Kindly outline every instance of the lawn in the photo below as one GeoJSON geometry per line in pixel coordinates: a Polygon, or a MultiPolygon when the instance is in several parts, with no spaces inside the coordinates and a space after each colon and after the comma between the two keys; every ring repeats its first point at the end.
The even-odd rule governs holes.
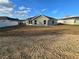
{"type": "Polygon", "coordinates": [[[20,26],[22,27],[18,26],[9,28],[6,28],[0,29],[0,36],[27,36],[32,35],[30,36],[37,35],[46,35],[50,34],[48,35],[57,34],[74,34],[78,35],[79,33],[79,26],[75,26],[63,25],[59,25],[57,26],[50,26],[46,27],[42,26],[43,27],[39,26],[22,26],[24,27],[20,26]]]}
{"type": "Polygon", "coordinates": [[[54,26],[44,27],[32,26],[16,27],[8,28],[4,29],[0,29],[0,59],[79,59],[79,29],[78,31],[79,27],[79,26],[72,26],[64,25],[60,25],[58,26],[54,26]]]}

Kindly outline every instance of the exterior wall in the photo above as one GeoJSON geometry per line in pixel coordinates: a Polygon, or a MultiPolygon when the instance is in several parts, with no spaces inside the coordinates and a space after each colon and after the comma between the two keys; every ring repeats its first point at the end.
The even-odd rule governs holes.
{"type": "Polygon", "coordinates": [[[57,20],[57,23],[62,23],[62,24],[66,21],[64,20],[57,20]]]}
{"type": "Polygon", "coordinates": [[[74,24],[74,20],[76,19],[69,19],[65,20],[58,20],[57,23],[66,24],[73,25],[74,24]]]}
{"type": "Polygon", "coordinates": [[[57,20],[54,20],[52,19],[48,21],[48,25],[50,26],[54,25],[57,25],[57,20]]]}
{"type": "Polygon", "coordinates": [[[74,22],[75,25],[79,25],[79,19],[75,19],[75,24],[74,22]]]}
{"type": "Polygon", "coordinates": [[[40,17],[39,17],[35,19],[33,21],[33,25],[38,26],[48,26],[48,20],[50,19],[46,18],[48,17],[42,16],[40,17]],[[46,24],[44,24],[44,20],[46,20],[46,24]],[[35,20],[37,21],[37,24],[35,24],[35,20]]]}
{"type": "Polygon", "coordinates": [[[12,26],[18,25],[18,22],[17,21],[5,20],[0,20],[0,27],[12,26]]]}
{"type": "Polygon", "coordinates": [[[60,20],[57,21],[57,23],[67,24],[72,25],[79,25],[79,18],[72,18],[72,19],[60,20]]]}
{"type": "Polygon", "coordinates": [[[23,22],[23,23],[27,25],[31,25],[33,24],[29,24],[29,20],[27,20],[23,22]]]}
{"type": "Polygon", "coordinates": [[[30,25],[37,26],[48,26],[57,24],[57,20],[55,20],[51,19],[51,20],[48,18],[44,16],[43,16],[36,18],[37,19],[32,20],[32,24],[29,24],[29,21],[26,21],[26,25],[30,25]],[[37,24],[35,24],[35,20],[37,21],[37,24]],[[46,22],[46,24],[44,24],[44,19],[46,22]],[[52,25],[52,21],[54,21],[54,23],[52,25]]]}
{"type": "Polygon", "coordinates": [[[74,20],[76,19],[67,19],[69,20],[65,20],[64,23],[64,24],[68,24],[73,25],[74,24],[74,20]]]}

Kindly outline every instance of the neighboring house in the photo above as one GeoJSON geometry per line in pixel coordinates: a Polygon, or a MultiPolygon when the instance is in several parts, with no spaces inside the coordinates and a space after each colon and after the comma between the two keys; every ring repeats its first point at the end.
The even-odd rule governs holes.
{"type": "Polygon", "coordinates": [[[61,19],[58,20],[57,23],[64,24],[75,25],[79,25],[79,17],[75,16],[71,16],[73,17],[68,17],[61,19]]]}
{"type": "Polygon", "coordinates": [[[42,15],[40,15],[38,16],[32,17],[27,19],[26,24],[27,25],[40,26],[52,26],[57,24],[57,19],[50,17],[42,15]]]}
{"type": "Polygon", "coordinates": [[[16,19],[8,17],[0,16],[0,27],[13,26],[18,25],[18,19],[16,19]]]}

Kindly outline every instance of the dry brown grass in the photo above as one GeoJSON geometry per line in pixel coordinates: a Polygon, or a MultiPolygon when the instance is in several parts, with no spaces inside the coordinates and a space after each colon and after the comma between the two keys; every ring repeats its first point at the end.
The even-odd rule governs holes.
{"type": "Polygon", "coordinates": [[[67,26],[62,25],[62,26],[47,27],[41,28],[43,27],[26,27],[18,28],[15,30],[16,29],[12,30],[9,30],[1,32],[0,33],[0,59],[79,59],[79,34],[78,36],[79,32],[79,26],[69,26],[65,25],[67,26]]]}
{"type": "Polygon", "coordinates": [[[4,37],[0,37],[0,59],[79,59],[79,35],[75,35],[66,34],[62,35],[47,35],[37,36],[33,36],[27,37],[29,36],[23,37],[16,36],[16,37],[14,36],[10,37],[12,36],[4,37]]]}
{"type": "Polygon", "coordinates": [[[4,29],[0,29],[0,36],[27,36],[40,35],[45,35],[48,34],[46,35],[50,34],[48,35],[55,34],[74,34],[78,35],[79,33],[79,26],[74,26],[64,25],[60,25],[58,26],[53,26],[45,27],[31,26],[17,27],[10,28],[4,29]]]}

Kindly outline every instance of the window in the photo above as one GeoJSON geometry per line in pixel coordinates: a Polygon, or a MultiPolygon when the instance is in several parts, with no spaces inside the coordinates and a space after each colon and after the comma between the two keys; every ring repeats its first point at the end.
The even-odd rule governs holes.
{"type": "Polygon", "coordinates": [[[29,23],[30,25],[30,20],[29,23]]]}
{"type": "Polygon", "coordinates": [[[52,21],[52,24],[54,24],[54,21],[52,21]]]}
{"type": "Polygon", "coordinates": [[[44,20],[44,24],[46,24],[46,20],[44,20]]]}
{"type": "Polygon", "coordinates": [[[34,23],[37,24],[37,21],[35,19],[34,23]]]}
{"type": "Polygon", "coordinates": [[[29,21],[29,24],[32,24],[32,21],[29,21]]]}
{"type": "Polygon", "coordinates": [[[29,22],[32,24],[32,21],[29,22]]]}
{"type": "Polygon", "coordinates": [[[76,23],[76,20],[74,20],[74,23],[76,23]]]}

